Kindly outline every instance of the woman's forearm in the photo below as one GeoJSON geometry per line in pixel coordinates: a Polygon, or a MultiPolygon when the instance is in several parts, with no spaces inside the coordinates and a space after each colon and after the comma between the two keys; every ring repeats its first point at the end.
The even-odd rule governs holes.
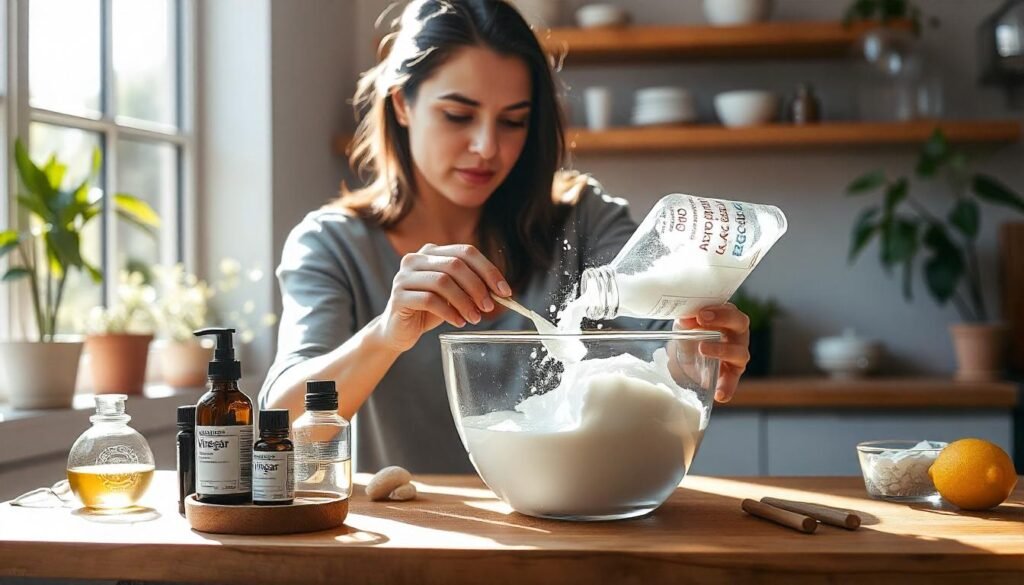
{"type": "Polygon", "coordinates": [[[336,349],[326,354],[309,359],[288,369],[276,380],[268,391],[267,408],[287,408],[293,420],[303,413],[306,380],[318,379],[335,380],[339,387],[339,415],[350,420],[373,391],[401,353],[383,343],[377,317],[336,349]]]}

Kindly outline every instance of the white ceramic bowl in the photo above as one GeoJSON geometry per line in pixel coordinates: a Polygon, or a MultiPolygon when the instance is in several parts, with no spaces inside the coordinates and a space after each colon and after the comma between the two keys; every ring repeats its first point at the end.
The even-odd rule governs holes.
{"type": "Polygon", "coordinates": [[[704,12],[708,22],[714,25],[724,26],[748,24],[767,20],[772,10],[772,0],[704,0],[704,12]]]}
{"type": "Polygon", "coordinates": [[[816,341],[813,348],[814,361],[819,368],[834,378],[857,378],[868,374],[876,369],[881,358],[882,352],[881,345],[877,342],[857,337],[851,330],[846,330],[842,336],[822,338],[816,341]]]}
{"type": "Polygon", "coordinates": [[[769,91],[753,90],[740,90],[721,93],[715,96],[714,105],[716,113],[723,124],[728,127],[739,127],[759,125],[769,123],[776,119],[779,108],[779,96],[769,91]]]}
{"type": "Polygon", "coordinates": [[[623,26],[629,23],[630,17],[629,13],[622,7],[612,4],[588,4],[583,6],[576,11],[576,16],[577,24],[583,28],[589,28],[623,26]]]}

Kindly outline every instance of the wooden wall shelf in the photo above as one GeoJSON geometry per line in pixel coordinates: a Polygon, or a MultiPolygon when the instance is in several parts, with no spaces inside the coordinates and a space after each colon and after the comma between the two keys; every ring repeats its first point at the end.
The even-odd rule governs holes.
{"type": "Polygon", "coordinates": [[[779,124],[734,129],[716,125],[643,127],[624,127],[595,132],[573,128],[568,131],[567,138],[572,151],[579,154],[600,153],[624,153],[697,150],[702,151],[715,150],[859,146],[895,144],[920,144],[927,140],[936,127],[942,128],[951,141],[962,143],[1007,143],[1017,141],[1021,134],[1021,124],[1015,121],[915,121],[911,122],[831,122],[802,126],[779,124]]]}
{"type": "MultiPolygon", "coordinates": [[[[941,127],[952,142],[965,143],[1012,143],[1021,138],[1021,123],[1014,121],[944,121],[886,122],[828,122],[815,125],[799,126],[780,124],[734,129],[716,125],[663,126],[655,127],[625,127],[593,132],[578,128],[570,128],[566,133],[571,152],[579,154],[647,153],[677,151],[707,151],[750,150],[780,148],[841,147],[881,145],[914,145],[924,143],[936,127],[941,127]]],[[[343,156],[351,138],[345,134],[335,137],[333,147],[336,154],[343,156]]]]}
{"type": "MultiPolygon", "coordinates": [[[[789,22],[780,21],[738,26],[711,26],[689,25],[633,26],[618,28],[553,28],[539,36],[546,51],[556,56],[564,55],[567,65],[604,64],[628,62],[659,62],[689,60],[741,59],[806,59],[843,57],[851,54],[862,32],[873,25],[861,23],[846,27],[840,22],[789,22]]],[[[899,22],[891,25],[909,30],[910,22],[899,22]]]]}
{"type": "Polygon", "coordinates": [[[867,378],[856,380],[840,380],[807,377],[803,378],[743,378],[732,401],[721,406],[729,408],[833,408],[875,410],[898,409],[929,409],[942,408],[965,409],[1013,409],[1019,402],[1019,387],[1011,382],[995,382],[979,383],[959,382],[947,379],[907,378],[867,378]]]}

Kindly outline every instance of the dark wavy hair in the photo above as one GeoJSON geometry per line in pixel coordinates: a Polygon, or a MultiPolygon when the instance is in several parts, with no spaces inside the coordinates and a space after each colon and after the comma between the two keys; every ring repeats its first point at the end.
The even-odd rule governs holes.
{"type": "Polygon", "coordinates": [[[397,22],[397,28],[380,44],[385,55],[376,66],[361,75],[354,101],[358,127],[349,152],[352,165],[366,186],[353,192],[343,185],[341,197],[336,204],[386,229],[398,223],[416,203],[413,165],[407,129],[398,122],[391,93],[400,89],[409,103],[414,103],[420,85],[458,49],[475,46],[485,47],[500,54],[520,58],[529,69],[532,86],[531,107],[524,149],[507,177],[484,204],[478,234],[481,251],[502,267],[513,286],[522,285],[531,273],[549,268],[555,245],[554,228],[564,221],[566,206],[561,195],[554,195],[555,176],[562,164],[565,146],[564,125],[552,64],[530,27],[515,8],[501,0],[416,0],[407,5],[397,22]]]}

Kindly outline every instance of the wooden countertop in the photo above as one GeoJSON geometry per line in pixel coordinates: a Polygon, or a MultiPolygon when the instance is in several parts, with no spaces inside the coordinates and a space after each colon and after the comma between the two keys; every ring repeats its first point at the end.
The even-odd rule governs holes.
{"type": "Polygon", "coordinates": [[[277,537],[248,537],[203,534],[192,531],[176,511],[173,472],[160,471],[147,498],[157,517],[149,521],[118,523],[116,517],[91,517],[66,509],[29,509],[0,505],[0,576],[195,582],[201,581],[245,585],[292,583],[424,583],[428,584],[493,583],[726,583],[795,584],[860,582],[939,585],[983,582],[989,585],[1024,583],[1024,481],[1020,482],[1010,502],[986,513],[961,513],[949,508],[897,504],[867,499],[861,478],[734,478],[688,477],[663,507],[645,518],[609,523],[576,523],[542,520],[515,514],[492,495],[475,476],[422,476],[416,479],[421,495],[416,501],[401,503],[370,503],[357,488],[346,527],[334,531],[277,537]],[[740,510],[740,499],[768,496],[805,500],[859,510],[866,521],[855,533],[822,525],[814,535],[803,535],[749,516],[740,510]]]}
{"type": "Polygon", "coordinates": [[[840,380],[825,378],[745,378],[741,380],[733,401],[715,406],[730,408],[831,408],[854,409],[1013,409],[1019,402],[1019,386],[1012,382],[960,382],[948,379],[912,378],[866,378],[854,380],[840,380]]]}

